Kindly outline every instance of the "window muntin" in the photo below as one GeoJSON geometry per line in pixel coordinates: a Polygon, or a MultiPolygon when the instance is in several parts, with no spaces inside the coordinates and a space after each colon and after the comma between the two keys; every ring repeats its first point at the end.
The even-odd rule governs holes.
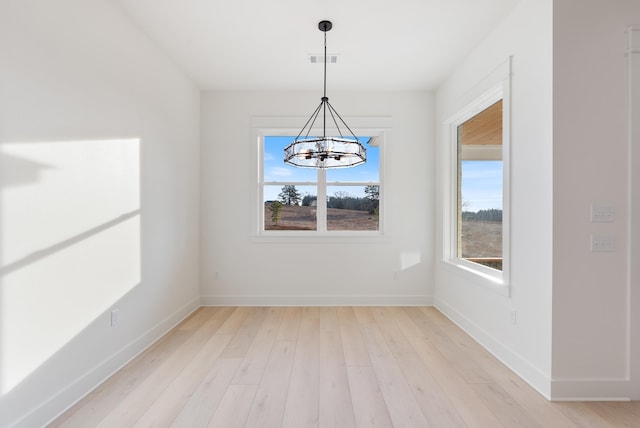
{"type": "Polygon", "coordinates": [[[260,184],[262,204],[260,215],[262,233],[277,234],[281,231],[297,231],[301,233],[347,232],[380,234],[380,155],[379,138],[359,137],[367,150],[367,163],[351,168],[327,169],[298,168],[285,164],[282,160],[282,154],[285,147],[291,143],[293,136],[271,136],[267,135],[262,138],[262,171],[260,184]],[[285,188],[294,187],[300,199],[296,201],[283,200],[281,194],[285,188]],[[283,205],[279,210],[274,201],[279,201],[283,205]],[[319,204],[318,200],[325,200],[326,204],[319,204]],[[279,215],[274,214],[274,210],[279,211],[279,215]]]}
{"type": "Polygon", "coordinates": [[[456,126],[457,151],[456,224],[455,257],[502,272],[503,260],[503,195],[504,191],[503,174],[504,167],[502,157],[503,149],[502,100],[500,100],[456,126]]]}

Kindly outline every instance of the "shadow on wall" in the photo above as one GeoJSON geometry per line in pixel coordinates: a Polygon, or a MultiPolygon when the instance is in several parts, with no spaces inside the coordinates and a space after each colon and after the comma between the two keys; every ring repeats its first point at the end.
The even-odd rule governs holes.
{"type": "Polygon", "coordinates": [[[98,140],[14,143],[0,142],[0,400],[4,398],[38,370],[42,368],[87,327],[106,316],[111,306],[141,282],[140,229],[140,139],[98,140]]]}

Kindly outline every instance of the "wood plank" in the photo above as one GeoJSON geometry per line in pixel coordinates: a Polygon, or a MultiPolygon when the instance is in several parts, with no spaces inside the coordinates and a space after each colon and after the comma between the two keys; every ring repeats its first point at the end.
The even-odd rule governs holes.
{"type": "Polygon", "coordinates": [[[612,428],[615,426],[597,413],[593,407],[594,403],[580,402],[559,402],[551,404],[561,412],[577,426],[581,428],[612,428]]]}
{"type": "Polygon", "coordinates": [[[245,422],[247,418],[247,413],[253,402],[257,391],[257,385],[231,385],[228,388],[219,406],[207,426],[213,428],[241,428],[245,426],[245,422]]]}
{"type": "Polygon", "coordinates": [[[257,385],[262,379],[269,356],[279,330],[285,310],[282,308],[270,308],[260,325],[244,357],[240,367],[231,383],[234,384],[250,384],[257,385]]]}
{"type": "Polygon", "coordinates": [[[176,327],[177,330],[196,330],[200,327],[215,315],[215,313],[219,311],[219,308],[215,307],[201,307],[196,310],[176,327]]]}
{"type": "Polygon", "coordinates": [[[413,348],[397,322],[397,317],[391,308],[385,307],[381,307],[373,309],[373,314],[377,325],[384,338],[387,345],[393,353],[398,353],[413,352],[413,348]]]}
{"type": "Polygon", "coordinates": [[[591,406],[594,410],[597,413],[616,427],[627,428],[625,427],[634,428],[640,427],[640,402],[596,402],[591,406]]]}
{"type": "Polygon", "coordinates": [[[430,426],[417,403],[406,380],[391,351],[386,344],[378,326],[374,324],[368,324],[361,327],[366,345],[369,351],[373,368],[394,426],[415,426],[426,427],[430,426]]]}
{"type": "Polygon", "coordinates": [[[255,398],[249,412],[246,424],[246,427],[255,427],[257,428],[281,426],[283,418],[287,395],[290,376],[296,344],[293,342],[276,342],[271,352],[264,375],[258,387],[255,398]]]}
{"type": "Polygon", "coordinates": [[[460,346],[453,341],[445,330],[430,316],[430,311],[422,311],[421,308],[408,308],[407,312],[411,316],[418,327],[422,329],[429,341],[435,345],[440,352],[460,373],[465,380],[469,383],[491,383],[493,380],[483,367],[475,358],[469,358],[469,353],[464,346],[460,346]]]}
{"type": "Polygon", "coordinates": [[[538,428],[543,426],[535,419],[535,415],[530,414],[527,410],[521,406],[498,385],[494,383],[477,383],[470,386],[475,390],[477,395],[501,422],[503,426],[508,426],[528,428],[538,428]]]}
{"type": "Polygon", "coordinates": [[[392,311],[399,329],[401,330],[405,337],[426,337],[424,332],[419,328],[407,312],[407,308],[392,307],[388,309],[392,311]]]}
{"type": "Polygon", "coordinates": [[[195,356],[188,362],[177,377],[168,385],[137,422],[134,426],[139,428],[152,426],[157,427],[168,427],[177,416],[187,401],[192,397],[193,391],[197,389],[203,379],[211,369],[224,348],[234,335],[228,334],[214,334],[199,350],[195,356]]]}
{"type": "Polygon", "coordinates": [[[296,341],[298,337],[299,328],[303,310],[301,307],[287,307],[284,315],[283,316],[283,321],[281,324],[276,340],[281,341],[296,341]]]}
{"type": "Polygon", "coordinates": [[[453,427],[467,427],[453,402],[449,399],[447,395],[432,375],[423,360],[414,352],[404,353],[394,354],[402,370],[416,400],[426,418],[431,426],[440,428],[453,427]]]}
{"type": "Polygon", "coordinates": [[[289,383],[283,422],[283,427],[297,428],[302,427],[318,427],[319,421],[319,318],[303,318],[300,323],[291,375],[289,383]]]}
{"type": "Polygon", "coordinates": [[[421,331],[412,321],[405,311],[398,308],[381,307],[374,310],[374,316],[388,346],[392,352],[402,371],[422,412],[433,427],[461,427],[466,426],[461,417],[432,376],[427,368],[415,351],[409,340],[409,337],[424,337],[421,331]],[[409,336],[405,335],[404,331],[408,332],[409,336]]]}
{"type": "Polygon", "coordinates": [[[224,358],[231,358],[244,357],[247,352],[257,333],[263,320],[267,314],[267,308],[261,307],[255,307],[253,308],[238,308],[225,324],[224,328],[233,331],[233,338],[227,346],[221,356],[224,358]],[[231,318],[238,313],[237,318],[231,318]]]}
{"type": "Polygon", "coordinates": [[[320,308],[318,307],[313,306],[311,307],[304,307],[303,310],[303,316],[302,314],[303,319],[318,319],[319,321],[320,313],[320,308]]]}
{"type": "Polygon", "coordinates": [[[372,367],[366,366],[348,366],[347,370],[356,424],[358,428],[390,427],[393,426],[390,415],[375,374],[372,367]]]}
{"type": "Polygon", "coordinates": [[[237,307],[215,307],[216,311],[210,316],[215,319],[220,319],[225,321],[230,318],[233,313],[239,308],[237,307]]]}
{"type": "Polygon", "coordinates": [[[502,145],[502,108],[503,102],[500,100],[491,106],[480,112],[462,124],[459,130],[461,144],[468,145],[502,145]]]}
{"type": "Polygon", "coordinates": [[[488,427],[498,427],[502,425],[496,417],[486,406],[471,387],[465,380],[458,371],[438,350],[428,339],[416,337],[409,338],[417,353],[428,368],[430,373],[445,393],[448,399],[454,403],[458,412],[468,426],[481,428],[488,427]]]}
{"type": "Polygon", "coordinates": [[[341,307],[337,309],[339,329],[346,366],[371,366],[371,361],[360,330],[358,326],[353,308],[347,307],[341,307]]]}
{"type": "Polygon", "coordinates": [[[341,427],[355,427],[355,418],[352,403],[341,340],[339,332],[339,322],[335,308],[324,308],[320,314],[319,375],[319,391],[320,427],[334,428],[341,427]]]}
{"type": "Polygon", "coordinates": [[[374,324],[376,321],[372,311],[373,308],[369,307],[353,307],[352,309],[355,316],[356,321],[360,324],[374,324]]]}
{"type": "Polygon", "coordinates": [[[230,359],[219,358],[204,377],[189,399],[182,408],[180,412],[171,424],[174,427],[206,427],[222,400],[229,387],[231,380],[238,368],[242,360],[240,358],[230,359]]]}

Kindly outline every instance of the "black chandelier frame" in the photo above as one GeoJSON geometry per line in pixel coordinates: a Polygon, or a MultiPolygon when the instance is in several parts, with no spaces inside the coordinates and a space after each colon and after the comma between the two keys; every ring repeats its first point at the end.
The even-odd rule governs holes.
{"type": "Polygon", "coordinates": [[[332,22],[324,20],[318,23],[318,29],[324,33],[324,86],[323,95],[320,103],[311,115],[293,142],[285,148],[284,162],[297,167],[316,168],[324,169],[329,168],[343,168],[356,166],[366,162],[366,150],[358,138],[330,103],[327,94],[327,32],[331,30],[332,22]],[[321,111],[323,114],[322,137],[309,136],[321,111]],[[327,136],[327,122],[328,116],[334,124],[339,136],[327,136]],[[342,129],[348,130],[348,136],[343,135],[342,129]]]}

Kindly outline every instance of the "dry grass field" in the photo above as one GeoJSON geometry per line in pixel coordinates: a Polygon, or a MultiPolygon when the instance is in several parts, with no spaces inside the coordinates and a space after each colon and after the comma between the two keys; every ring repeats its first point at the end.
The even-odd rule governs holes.
{"type": "MultiPolygon", "coordinates": [[[[269,204],[265,204],[265,230],[316,230],[316,207],[304,206],[283,206],[280,215],[280,219],[276,225],[272,220],[270,208],[269,204]]],[[[365,211],[339,209],[329,208],[327,214],[327,226],[328,230],[344,230],[373,231],[378,230],[378,217],[365,211]]]]}
{"type": "MultiPolygon", "coordinates": [[[[462,258],[488,257],[502,258],[502,226],[501,222],[477,221],[463,221],[462,230],[463,237],[462,244],[462,258]]],[[[280,215],[280,219],[276,225],[272,220],[269,204],[265,204],[265,230],[316,230],[316,207],[304,206],[283,206],[280,215]]],[[[378,217],[365,211],[338,209],[328,208],[328,230],[358,230],[362,231],[373,230],[378,230],[378,217]]]]}
{"type": "Polygon", "coordinates": [[[478,221],[462,221],[462,258],[489,257],[502,258],[502,222],[478,221]]]}

